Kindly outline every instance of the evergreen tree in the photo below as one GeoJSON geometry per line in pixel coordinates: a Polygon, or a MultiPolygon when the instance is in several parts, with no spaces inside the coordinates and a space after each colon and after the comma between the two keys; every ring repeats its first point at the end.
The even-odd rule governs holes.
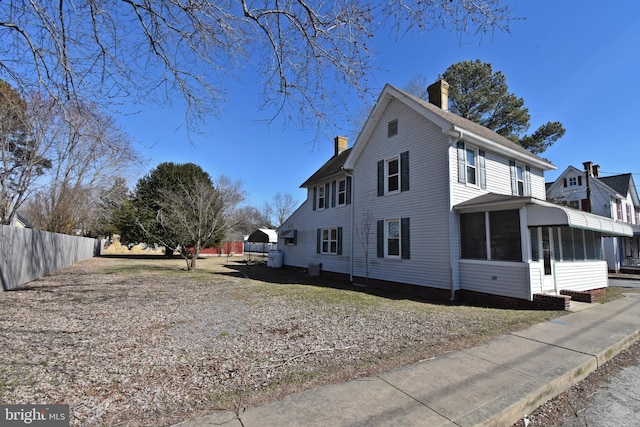
{"type": "Polygon", "coordinates": [[[477,61],[463,61],[452,65],[438,77],[449,83],[449,110],[455,113],[488,128],[522,146],[534,154],[539,154],[543,152],[564,135],[565,129],[559,121],[548,122],[530,134],[525,134],[530,126],[530,115],[528,110],[524,105],[524,100],[509,92],[505,74],[499,71],[494,72],[490,63],[485,63],[477,61]]]}

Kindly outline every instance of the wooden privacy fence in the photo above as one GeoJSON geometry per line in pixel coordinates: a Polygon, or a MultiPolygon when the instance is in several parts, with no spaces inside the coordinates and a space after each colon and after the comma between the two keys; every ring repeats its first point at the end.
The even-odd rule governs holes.
{"type": "Polygon", "coordinates": [[[16,227],[0,225],[0,283],[3,291],[11,290],[23,284],[53,273],[83,260],[99,255],[100,247],[100,241],[96,239],[66,235],[16,227]]]}

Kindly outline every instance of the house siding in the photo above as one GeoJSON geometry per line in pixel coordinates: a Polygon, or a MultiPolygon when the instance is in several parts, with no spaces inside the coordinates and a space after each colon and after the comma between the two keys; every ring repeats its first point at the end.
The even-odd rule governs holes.
{"type": "MultiPolygon", "coordinates": [[[[368,211],[374,223],[371,228],[373,234],[369,237],[369,276],[377,279],[449,289],[451,281],[449,257],[449,211],[447,157],[449,138],[445,136],[440,128],[432,124],[400,102],[392,100],[383,113],[367,144],[367,148],[357,160],[354,167],[354,223],[357,228],[368,211]],[[410,259],[386,259],[376,257],[376,221],[395,218],[410,218],[410,259]],[[378,162],[409,151],[409,190],[378,197],[378,162]],[[387,122],[398,118],[398,134],[387,138],[387,122]]],[[[362,244],[359,240],[354,242],[354,275],[366,277],[362,244]]]]}
{"type": "Polygon", "coordinates": [[[292,216],[283,223],[279,230],[297,230],[297,241],[295,245],[285,245],[283,240],[279,241],[278,248],[283,252],[283,265],[306,268],[311,264],[322,264],[322,270],[348,274],[350,269],[350,248],[349,244],[351,240],[350,217],[351,206],[347,205],[313,211],[313,192],[311,188],[308,192],[308,198],[292,216]],[[336,228],[342,226],[342,255],[324,254],[318,254],[316,250],[317,244],[317,228],[336,228]]]}
{"type": "Polygon", "coordinates": [[[505,296],[529,300],[531,295],[529,284],[529,268],[527,263],[491,261],[467,260],[460,260],[459,264],[461,285],[460,289],[505,296]]]}
{"type": "Polygon", "coordinates": [[[559,290],[582,291],[593,289],[603,288],[608,286],[608,280],[607,263],[604,261],[592,261],[590,262],[556,262],[554,267],[559,290]]]}

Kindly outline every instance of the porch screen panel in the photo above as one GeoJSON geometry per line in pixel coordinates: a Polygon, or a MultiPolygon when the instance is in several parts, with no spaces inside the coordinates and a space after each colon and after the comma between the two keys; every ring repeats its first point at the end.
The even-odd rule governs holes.
{"type": "Polygon", "coordinates": [[[584,237],[582,229],[572,228],[573,235],[574,251],[574,259],[577,261],[582,261],[586,259],[585,254],[584,237]]]}
{"type": "Polygon", "coordinates": [[[489,220],[491,255],[491,260],[510,261],[522,262],[522,256],[520,228],[520,216],[518,210],[507,210],[503,211],[493,211],[489,212],[489,220]]]}
{"type": "Polygon", "coordinates": [[[465,213],[460,215],[461,239],[461,257],[467,259],[487,259],[486,240],[486,233],[485,212],[479,212],[477,213],[465,213]]]}
{"type": "Polygon", "coordinates": [[[560,227],[559,233],[560,232],[562,252],[562,261],[568,262],[569,261],[574,261],[573,235],[570,227],[560,227]]]}

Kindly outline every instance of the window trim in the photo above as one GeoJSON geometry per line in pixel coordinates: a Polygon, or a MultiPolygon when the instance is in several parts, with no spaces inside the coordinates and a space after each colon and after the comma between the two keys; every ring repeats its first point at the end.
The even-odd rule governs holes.
{"type": "Polygon", "coordinates": [[[328,228],[322,228],[321,231],[320,249],[320,253],[324,255],[337,255],[338,251],[338,227],[330,227],[328,228]],[[335,251],[332,251],[332,242],[335,246],[335,251]],[[324,237],[326,232],[326,238],[324,237]],[[326,249],[324,248],[326,243],[326,249]]]}
{"type": "Polygon", "coordinates": [[[326,189],[324,185],[323,185],[316,187],[318,188],[317,195],[317,210],[323,210],[327,208],[326,197],[326,189]]]}
{"type": "Polygon", "coordinates": [[[465,180],[466,184],[470,186],[479,187],[478,170],[478,149],[474,147],[470,147],[466,144],[464,149],[465,157],[464,155],[465,175],[465,180]],[[474,169],[473,170],[473,178],[474,182],[470,183],[469,180],[469,176],[470,168],[474,169]],[[468,155],[471,153],[473,156],[474,165],[470,165],[468,159],[468,155]]]}
{"type": "Polygon", "coordinates": [[[396,156],[385,160],[385,194],[394,194],[400,192],[401,184],[400,161],[400,157],[396,156]],[[392,190],[390,188],[390,180],[395,177],[396,179],[396,188],[392,190]],[[390,168],[390,164],[394,162],[396,163],[396,172],[391,175],[390,168]]]}
{"type": "Polygon", "coordinates": [[[346,178],[337,181],[337,206],[345,206],[347,203],[347,180],[346,178]],[[341,188],[342,184],[345,187],[341,188]]]}
{"type": "Polygon", "coordinates": [[[384,237],[384,252],[385,258],[390,259],[401,259],[402,252],[401,243],[402,230],[401,227],[401,218],[394,218],[385,220],[384,237]],[[392,239],[397,242],[398,254],[389,254],[389,243],[392,239]],[[391,223],[397,223],[397,236],[391,237],[389,231],[391,223]]]}

